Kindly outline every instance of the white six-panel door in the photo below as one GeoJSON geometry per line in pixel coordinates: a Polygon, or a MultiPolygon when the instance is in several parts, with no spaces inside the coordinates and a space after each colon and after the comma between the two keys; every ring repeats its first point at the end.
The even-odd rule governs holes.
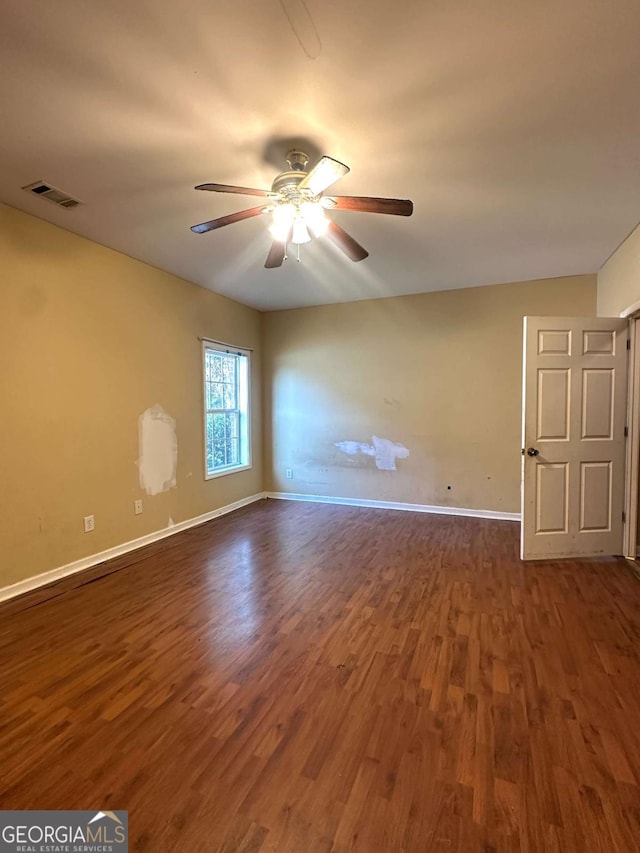
{"type": "Polygon", "coordinates": [[[527,559],[614,554],[622,554],[622,517],[624,496],[625,434],[627,378],[627,320],[615,318],[565,318],[525,317],[524,324],[523,455],[521,557],[527,559]]]}

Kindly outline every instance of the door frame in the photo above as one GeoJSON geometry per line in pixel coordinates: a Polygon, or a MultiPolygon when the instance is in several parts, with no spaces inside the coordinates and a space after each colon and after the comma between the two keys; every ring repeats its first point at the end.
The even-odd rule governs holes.
{"type": "Polygon", "coordinates": [[[625,471],[625,523],[623,527],[623,554],[626,559],[637,560],[638,535],[637,537],[640,478],[640,302],[636,302],[620,313],[621,318],[627,318],[629,322],[629,345],[627,412],[627,433],[625,471]]]}

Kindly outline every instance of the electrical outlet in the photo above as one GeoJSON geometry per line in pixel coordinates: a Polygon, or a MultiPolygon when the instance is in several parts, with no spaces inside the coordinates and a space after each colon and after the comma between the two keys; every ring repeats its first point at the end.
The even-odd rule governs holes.
{"type": "Polygon", "coordinates": [[[286,478],[288,479],[292,479],[293,477],[293,472],[291,468],[287,468],[286,471],[286,478]]]}
{"type": "Polygon", "coordinates": [[[86,533],[94,531],[95,527],[95,522],[94,515],[89,515],[83,518],[83,522],[84,532],[86,533]]]}
{"type": "Polygon", "coordinates": [[[141,514],[143,510],[143,502],[141,499],[134,501],[134,514],[141,514]]]}

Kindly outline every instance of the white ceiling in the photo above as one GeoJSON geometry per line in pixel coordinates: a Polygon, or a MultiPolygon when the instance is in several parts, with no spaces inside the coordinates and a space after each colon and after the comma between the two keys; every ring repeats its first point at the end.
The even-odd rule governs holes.
{"type": "Polygon", "coordinates": [[[259,309],[300,306],[596,271],[640,219],[640,3],[636,0],[418,0],[233,0],[108,0],[3,0],[0,28],[0,200],[259,309]],[[208,181],[269,188],[290,142],[302,139],[353,168],[334,190],[342,194],[410,197],[416,205],[412,219],[339,211],[332,216],[372,253],[355,265],[324,239],[302,249],[303,263],[288,260],[280,270],[262,268],[270,243],[265,218],[247,220],[204,235],[192,234],[189,225],[260,203],[253,197],[194,192],[193,185],[208,181]],[[19,188],[41,178],[85,202],[75,211],[61,210],[19,188]]]}

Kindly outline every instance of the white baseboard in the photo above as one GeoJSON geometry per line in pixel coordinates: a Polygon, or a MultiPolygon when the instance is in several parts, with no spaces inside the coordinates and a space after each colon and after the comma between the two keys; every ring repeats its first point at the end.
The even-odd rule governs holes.
{"type": "Polygon", "coordinates": [[[202,524],[213,519],[265,498],[267,493],[261,492],[196,517],[178,523],[100,552],[80,559],[68,564],[31,577],[0,589],[0,601],[7,600],[112,559],[185,530],[202,524]]]}
{"type": "Polygon", "coordinates": [[[519,522],[522,514],[488,510],[480,510],[465,508],[404,503],[400,502],[381,501],[327,496],[310,495],[276,492],[267,492],[265,497],[274,499],[315,502],[329,504],[418,512],[473,517],[489,519],[515,521],[519,522]]]}

